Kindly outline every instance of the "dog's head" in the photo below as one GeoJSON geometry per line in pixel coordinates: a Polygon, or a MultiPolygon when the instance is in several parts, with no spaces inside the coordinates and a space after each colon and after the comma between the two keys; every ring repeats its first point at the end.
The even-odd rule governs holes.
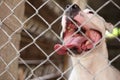
{"type": "Polygon", "coordinates": [[[73,54],[78,55],[79,53],[79,55],[90,50],[94,47],[98,46],[101,42],[102,39],[105,35],[106,30],[111,31],[113,27],[110,23],[108,23],[101,17],[93,12],[92,10],[86,9],[82,11],[81,10],[78,5],[74,4],[75,5],[69,6],[68,7],[64,13],[62,19],[62,28],[63,26],[61,33],[61,38],[63,39],[63,43],[62,45],[58,44],[56,44],[54,48],[56,49],[54,50],[59,49],[57,52],[59,54],[66,54],[66,51],[67,53],[69,48],[73,53],[73,54]]]}

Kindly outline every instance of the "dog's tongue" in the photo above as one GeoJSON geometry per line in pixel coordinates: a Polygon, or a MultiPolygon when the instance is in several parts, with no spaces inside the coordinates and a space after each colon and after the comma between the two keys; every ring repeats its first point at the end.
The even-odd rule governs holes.
{"type": "Polygon", "coordinates": [[[54,47],[55,50],[58,49],[57,52],[58,54],[62,55],[66,54],[68,50],[67,49],[67,48],[71,49],[75,49],[79,52],[83,51],[82,50],[82,46],[81,48],[83,41],[84,43],[87,39],[85,37],[79,36],[76,36],[72,37],[65,42],[64,45],[58,44],[57,43],[54,47]]]}

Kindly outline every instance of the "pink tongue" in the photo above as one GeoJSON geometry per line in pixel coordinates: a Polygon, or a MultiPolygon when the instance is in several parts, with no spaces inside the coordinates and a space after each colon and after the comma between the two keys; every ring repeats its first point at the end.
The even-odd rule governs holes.
{"type": "Polygon", "coordinates": [[[58,49],[57,52],[58,54],[62,55],[66,54],[67,50],[66,48],[73,49],[71,48],[76,48],[78,52],[81,52],[82,51],[81,46],[82,43],[87,40],[86,38],[81,36],[76,36],[78,37],[73,37],[66,41],[64,46],[60,44],[56,44],[54,47],[55,50],[58,49]]]}
{"type": "Polygon", "coordinates": [[[65,47],[59,44],[57,44],[53,47],[55,48],[53,49],[58,51],[56,52],[60,55],[62,55],[66,54],[67,50],[65,47]],[[57,50],[57,49],[58,49],[59,50],[57,50]]]}

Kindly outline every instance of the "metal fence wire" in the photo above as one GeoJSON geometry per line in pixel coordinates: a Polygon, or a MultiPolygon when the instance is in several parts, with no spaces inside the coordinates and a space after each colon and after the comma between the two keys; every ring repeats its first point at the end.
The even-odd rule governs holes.
{"type": "MultiPolygon", "coordinates": [[[[67,80],[69,79],[65,76],[70,73],[68,72],[75,66],[70,66],[66,69],[64,69],[65,64],[64,61],[64,56],[61,56],[56,54],[57,50],[53,49],[55,44],[61,42],[63,42],[61,38],[60,37],[61,25],[61,21],[62,15],[65,11],[64,7],[68,4],[67,0],[66,1],[48,0],[1,0],[0,3],[0,54],[0,80],[67,80]]],[[[109,41],[108,48],[110,53],[112,53],[112,57],[109,59],[109,63],[104,70],[112,64],[117,63],[116,67],[120,68],[120,49],[120,37],[118,36],[114,36],[114,38],[109,41]],[[111,47],[113,47],[112,51],[111,47]]],[[[120,11],[120,6],[113,0],[106,0],[100,7],[93,11],[97,14],[104,8],[110,4],[112,4],[119,13],[120,11]]],[[[120,26],[120,21],[118,20],[117,20],[114,25],[116,27],[120,26]]],[[[88,5],[86,6],[91,9],[93,8],[88,5]]],[[[83,64],[79,64],[85,68],[86,69],[83,64]]],[[[120,34],[120,30],[118,30],[119,32],[120,34]]],[[[90,72],[87,70],[86,70],[86,71],[90,72]]],[[[99,74],[100,73],[96,74],[99,75],[99,74]]],[[[105,35],[104,38],[106,37],[105,35]]],[[[100,55],[103,56],[105,55],[100,55]]]]}

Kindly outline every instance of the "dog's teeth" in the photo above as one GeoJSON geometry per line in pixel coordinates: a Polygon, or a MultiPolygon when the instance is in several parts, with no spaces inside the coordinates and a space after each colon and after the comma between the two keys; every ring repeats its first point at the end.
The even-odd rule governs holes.
{"type": "Polygon", "coordinates": [[[68,32],[72,32],[74,30],[70,28],[68,31],[68,32]]]}
{"type": "Polygon", "coordinates": [[[90,44],[90,41],[88,41],[84,44],[86,45],[90,44]]]}
{"type": "Polygon", "coordinates": [[[70,30],[70,27],[67,27],[68,30],[70,30]]]}

